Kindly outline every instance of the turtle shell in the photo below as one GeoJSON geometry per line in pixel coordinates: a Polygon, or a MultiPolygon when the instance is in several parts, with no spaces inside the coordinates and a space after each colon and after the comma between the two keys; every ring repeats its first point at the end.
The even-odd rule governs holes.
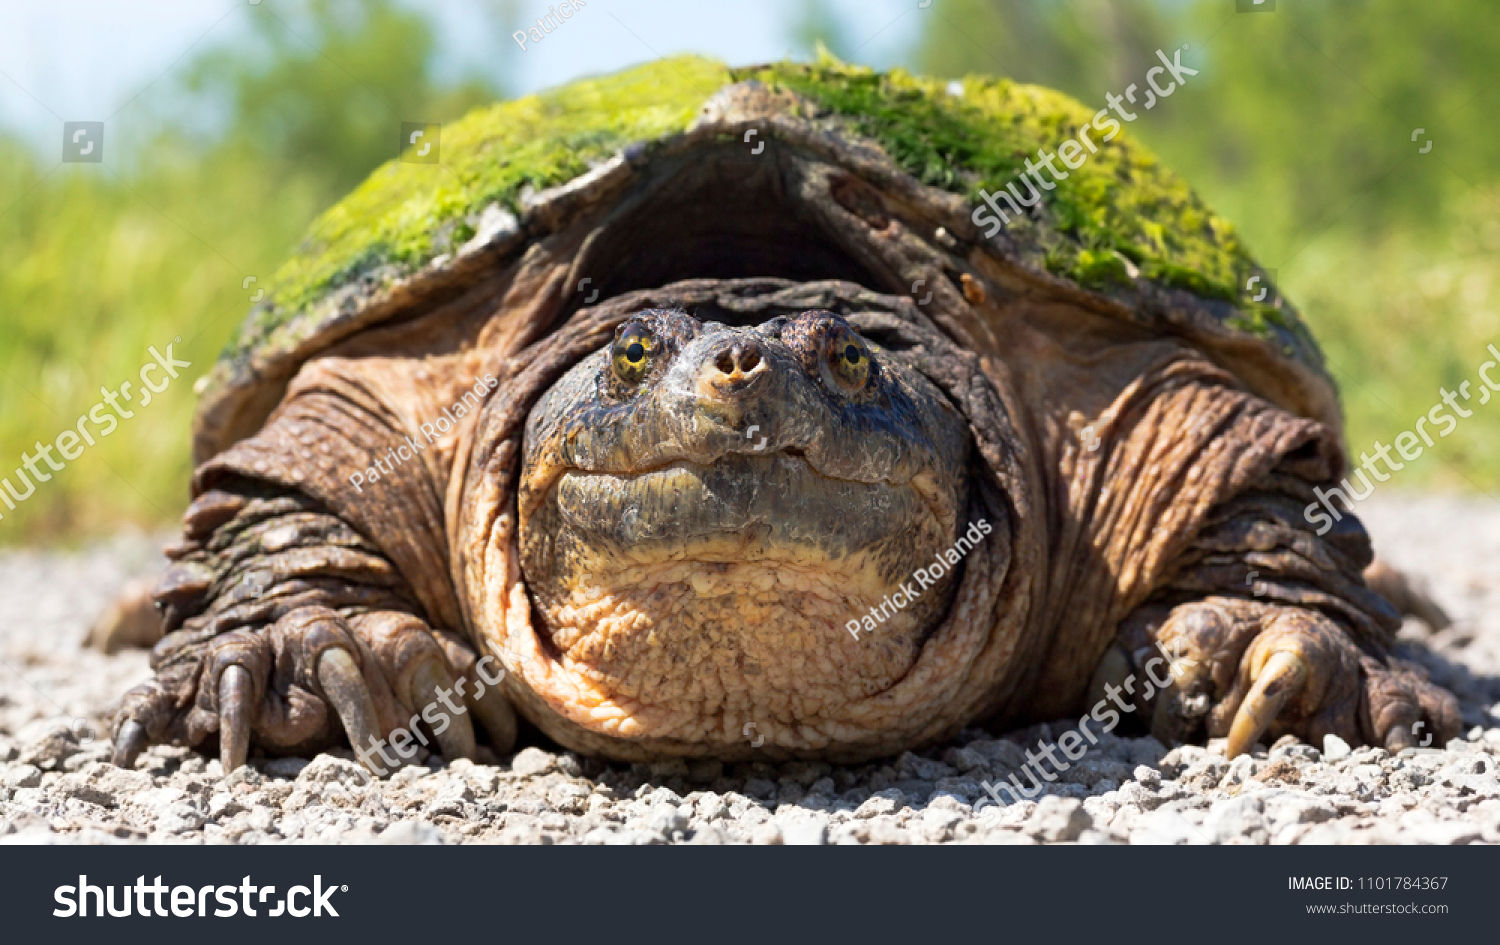
{"type": "Polygon", "coordinates": [[[1177,335],[1235,374],[1248,388],[1287,410],[1322,421],[1341,439],[1342,420],[1337,393],[1316,344],[1292,306],[1273,290],[1258,301],[1237,290],[1260,271],[1232,229],[1126,133],[1117,135],[991,237],[974,220],[983,197],[1012,183],[1038,149],[1053,150],[1091,122],[1093,112],[1059,92],[982,76],[948,82],[896,72],[879,73],[829,60],[733,68],[699,57],[678,57],[485,108],[441,129],[437,164],[390,161],[313,224],[298,253],[266,283],[266,291],[201,387],[194,433],[195,464],[258,430],[306,360],[379,325],[410,322],[469,295],[581,225],[589,232],[569,244],[579,256],[566,285],[537,288],[558,295],[548,324],[598,298],[692,277],[846,279],[878,291],[937,299],[929,315],[963,343],[976,327],[945,315],[971,293],[970,276],[1005,292],[1050,293],[1151,334],[1177,335]],[[839,237],[840,219],[854,218],[907,248],[898,257],[876,258],[839,237]]]}

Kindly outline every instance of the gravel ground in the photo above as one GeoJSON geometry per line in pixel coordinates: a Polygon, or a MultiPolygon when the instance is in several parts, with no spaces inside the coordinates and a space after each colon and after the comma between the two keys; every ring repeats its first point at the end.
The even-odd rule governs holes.
{"type": "Polygon", "coordinates": [[[681,763],[622,767],[528,746],[511,758],[414,765],[373,783],[347,753],[303,759],[256,760],[226,781],[217,760],[180,749],[154,747],[129,771],[108,764],[103,718],[111,700],[149,673],[144,652],[107,656],[79,647],[88,625],[128,577],[153,570],[156,541],[130,537],[75,553],[11,552],[0,557],[0,843],[206,842],[823,843],[1500,843],[1500,725],[1500,618],[1500,500],[1404,496],[1372,498],[1361,511],[1387,561],[1424,579],[1456,623],[1437,635],[1408,623],[1402,650],[1461,696],[1468,734],[1445,747],[1390,754],[1381,749],[1303,745],[1290,738],[1231,763],[1222,757],[1222,742],[1169,750],[1152,739],[1108,736],[1035,800],[996,807],[980,786],[1019,771],[1024,748],[1063,733],[1044,725],[998,738],[968,730],[952,744],[866,766],[681,763]]]}

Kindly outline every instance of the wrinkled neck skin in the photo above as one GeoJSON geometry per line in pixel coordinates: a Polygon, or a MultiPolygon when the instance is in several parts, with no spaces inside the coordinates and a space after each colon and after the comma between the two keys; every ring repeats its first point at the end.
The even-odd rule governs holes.
{"type": "Polygon", "coordinates": [[[628,759],[670,756],[863,758],[885,754],[961,724],[974,708],[955,696],[968,690],[967,670],[987,641],[996,582],[963,577],[1005,573],[1004,518],[974,500],[972,443],[967,419],[934,384],[827,311],[741,328],[697,321],[678,311],[636,313],[542,392],[529,412],[519,403],[478,435],[475,457],[511,455],[514,480],[472,474],[464,505],[497,505],[471,547],[503,581],[467,572],[470,620],[509,671],[508,691],[528,717],[559,742],[585,752],[628,759]]]}

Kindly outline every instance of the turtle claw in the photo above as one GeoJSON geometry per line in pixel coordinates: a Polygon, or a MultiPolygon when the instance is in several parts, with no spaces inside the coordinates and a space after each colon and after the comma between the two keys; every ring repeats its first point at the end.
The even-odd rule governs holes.
{"type": "Polygon", "coordinates": [[[1386,749],[1393,754],[1405,749],[1419,747],[1415,732],[1410,728],[1402,726],[1394,726],[1387,731],[1384,739],[1386,749]]]}
{"type": "Polygon", "coordinates": [[[518,725],[515,711],[510,702],[498,688],[480,683],[476,685],[475,672],[472,668],[465,676],[470,688],[465,694],[465,700],[487,735],[494,751],[501,756],[509,754],[514,748],[518,735],[518,725]]]}
{"type": "MultiPolygon", "coordinates": [[[[329,647],[319,656],[317,664],[317,678],[327,699],[339,717],[351,744],[357,748],[376,743],[383,733],[379,725],[376,710],[360,670],[350,653],[341,647],[329,647]]],[[[356,752],[366,766],[371,767],[363,755],[356,752]]]]}
{"type": "MultiPolygon", "coordinates": [[[[454,679],[440,658],[431,658],[424,661],[413,671],[410,696],[412,704],[417,707],[444,706],[452,705],[451,697],[457,689],[454,679]]],[[[465,710],[443,712],[448,724],[440,729],[434,724],[434,735],[440,746],[443,757],[448,760],[459,758],[474,759],[476,744],[472,725],[465,710]]]]}
{"type": "Polygon", "coordinates": [[[115,747],[112,761],[115,766],[128,769],[133,767],[140,753],[146,746],[148,738],[145,728],[136,720],[127,718],[121,725],[115,736],[115,747]]]}
{"type": "Polygon", "coordinates": [[[249,749],[253,708],[254,689],[249,671],[240,665],[230,664],[221,672],[218,689],[218,700],[220,720],[220,750],[223,773],[227,776],[245,763],[249,749]]]}
{"type": "Polygon", "coordinates": [[[1231,759],[1248,751],[1275,721],[1289,701],[1301,692],[1307,682],[1309,671],[1307,664],[1299,655],[1287,650],[1278,650],[1270,655],[1257,671],[1251,673],[1252,687],[1237,710],[1228,735],[1227,757],[1231,759]]]}

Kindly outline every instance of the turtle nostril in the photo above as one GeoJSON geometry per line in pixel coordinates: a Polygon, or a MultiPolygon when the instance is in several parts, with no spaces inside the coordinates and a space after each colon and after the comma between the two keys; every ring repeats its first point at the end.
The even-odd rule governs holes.
{"type": "Polygon", "coordinates": [[[740,337],[725,339],[721,344],[708,350],[699,365],[700,392],[705,399],[718,402],[741,401],[758,396],[768,388],[774,362],[767,359],[767,353],[753,340],[740,337]]]}
{"type": "Polygon", "coordinates": [[[712,363],[717,372],[730,378],[741,378],[749,374],[762,364],[762,357],[757,345],[741,341],[728,346],[714,355],[712,363]]]}

